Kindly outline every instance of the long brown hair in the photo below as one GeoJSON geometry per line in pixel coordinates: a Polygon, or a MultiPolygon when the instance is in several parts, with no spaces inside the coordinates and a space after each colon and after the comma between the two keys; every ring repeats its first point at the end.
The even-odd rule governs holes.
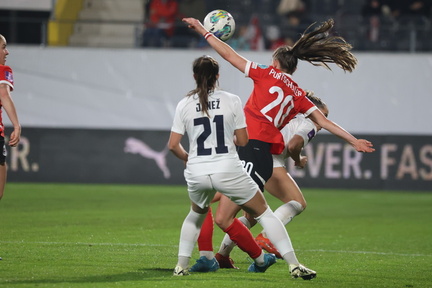
{"type": "Polygon", "coordinates": [[[202,112],[209,116],[208,111],[208,99],[209,95],[214,91],[217,86],[217,80],[219,72],[219,64],[215,59],[208,55],[204,55],[196,59],[193,63],[193,70],[194,76],[196,83],[196,88],[190,91],[186,96],[191,96],[197,94],[199,98],[200,103],[202,112]]]}
{"type": "Polygon", "coordinates": [[[357,59],[350,51],[352,48],[351,44],[347,43],[343,37],[332,35],[328,32],[333,28],[334,24],[333,18],[323,22],[323,23],[313,31],[310,31],[314,23],[308,27],[297,41],[292,46],[283,46],[276,49],[273,54],[273,59],[279,62],[281,70],[292,75],[295,71],[298,63],[298,59],[306,61],[316,66],[323,66],[330,70],[331,70],[327,63],[333,63],[345,71],[353,72],[357,64],[357,59]]]}

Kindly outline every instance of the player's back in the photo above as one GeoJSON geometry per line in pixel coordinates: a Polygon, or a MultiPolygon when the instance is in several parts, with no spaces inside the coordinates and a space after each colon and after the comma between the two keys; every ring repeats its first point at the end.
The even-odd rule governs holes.
{"type": "Polygon", "coordinates": [[[236,167],[239,160],[234,143],[234,134],[236,129],[240,129],[246,127],[241,101],[239,97],[233,94],[221,90],[217,90],[209,96],[208,103],[208,115],[202,111],[202,107],[196,94],[182,100],[179,104],[181,107],[181,117],[186,129],[189,139],[189,153],[187,166],[190,171],[199,174],[206,174],[220,172],[228,172],[232,170],[234,164],[236,167]]]}

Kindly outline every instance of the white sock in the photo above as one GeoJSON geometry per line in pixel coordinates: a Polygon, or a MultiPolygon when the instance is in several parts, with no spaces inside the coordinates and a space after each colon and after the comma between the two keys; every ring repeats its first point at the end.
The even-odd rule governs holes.
{"type": "MultiPolygon", "coordinates": [[[[236,245],[230,238],[228,234],[225,234],[225,235],[221,243],[218,253],[225,257],[228,257],[236,245]]],[[[243,216],[238,218],[249,230],[250,228],[250,223],[247,219],[247,218],[243,216]]]]}
{"type": "MultiPolygon", "coordinates": [[[[286,203],[285,203],[275,210],[274,213],[278,219],[279,218],[282,221],[283,225],[287,225],[295,216],[301,213],[304,209],[302,205],[298,202],[294,200],[293,200],[286,203]]],[[[264,231],[260,232],[266,237],[267,237],[264,231]]]]}
{"type": "Polygon", "coordinates": [[[204,256],[209,260],[213,259],[214,258],[214,254],[213,251],[199,251],[200,255],[200,256],[204,256]]]}
{"type": "Polygon", "coordinates": [[[283,225],[287,225],[295,216],[301,213],[304,209],[300,203],[294,200],[292,200],[282,205],[278,208],[275,210],[274,214],[282,221],[283,225]]]}
{"type": "Polygon", "coordinates": [[[197,213],[192,210],[191,209],[189,213],[186,217],[184,221],[181,229],[179,245],[178,261],[178,265],[186,269],[189,265],[189,261],[191,257],[194,248],[203,222],[207,214],[201,214],[197,213]]]}
{"type": "Polygon", "coordinates": [[[280,220],[274,214],[268,206],[266,211],[255,219],[261,224],[269,239],[287,262],[289,264],[298,264],[298,261],[295,255],[293,247],[291,241],[287,232],[284,226],[280,220]]]}
{"type": "Polygon", "coordinates": [[[243,216],[242,216],[238,218],[249,230],[251,227],[251,225],[247,218],[243,216]]]}
{"type": "Polygon", "coordinates": [[[262,265],[263,267],[265,263],[264,258],[264,252],[262,252],[259,257],[255,258],[254,261],[256,264],[257,265],[262,267],[262,265]]]}

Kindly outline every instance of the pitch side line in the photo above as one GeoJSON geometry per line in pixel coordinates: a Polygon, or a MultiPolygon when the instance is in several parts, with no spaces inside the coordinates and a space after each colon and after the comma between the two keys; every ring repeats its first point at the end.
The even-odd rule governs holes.
{"type": "MultiPolygon", "coordinates": [[[[31,244],[54,245],[74,245],[97,246],[118,246],[141,247],[178,247],[178,245],[169,245],[153,244],[131,243],[102,243],[80,242],[52,242],[34,241],[30,242],[26,241],[0,241],[0,243],[5,244],[31,244]]],[[[387,255],[397,256],[416,257],[431,257],[431,254],[416,254],[402,253],[384,252],[362,251],[357,251],[335,250],[313,249],[308,249],[304,250],[298,249],[296,251],[314,252],[333,253],[359,254],[364,254],[387,255]]],[[[218,249],[220,247],[214,246],[218,249]]]]}

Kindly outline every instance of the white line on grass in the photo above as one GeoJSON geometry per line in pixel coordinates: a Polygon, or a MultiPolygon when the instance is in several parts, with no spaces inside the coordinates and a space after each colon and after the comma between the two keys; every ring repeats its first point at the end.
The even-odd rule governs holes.
{"type": "MultiPolygon", "coordinates": [[[[67,242],[48,242],[36,241],[32,242],[22,241],[0,241],[0,243],[7,244],[30,244],[53,245],[75,245],[98,246],[116,246],[139,247],[178,247],[178,245],[169,245],[153,244],[131,243],[105,243],[67,242]]],[[[398,256],[415,257],[431,257],[431,254],[417,254],[403,253],[385,252],[363,251],[357,251],[335,250],[313,249],[303,250],[297,249],[296,251],[316,252],[331,253],[336,253],[359,254],[365,254],[388,255],[398,256]]]]}

